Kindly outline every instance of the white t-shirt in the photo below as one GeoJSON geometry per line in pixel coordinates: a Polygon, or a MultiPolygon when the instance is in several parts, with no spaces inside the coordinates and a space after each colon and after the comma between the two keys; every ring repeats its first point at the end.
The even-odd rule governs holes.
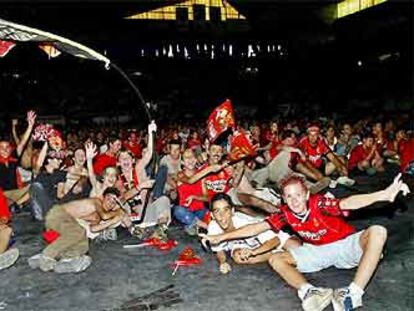
{"type": "MultiPolygon", "coordinates": [[[[289,235],[282,231],[279,231],[277,235],[273,230],[268,230],[256,236],[243,239],[225,241],[217,245],[212,245],[211,249],[213,252],[224,251],[233,251],[234,249],[245,248],[255,249],[263,244],[267,241],[272,239],[278,236],[281,242],[280,246],[281,248],[289,237],[289,235]]],[[[264,219],[260,218],[256,218],[239,212],[235,212],[232,218],[233,223],[235,228],[237,229],[249,224],[260,222],[264,219]]],[[[208,227],[208,235],[215,235],[222,234],[223,231],[216,221],[212,220],[208,227]]]]}

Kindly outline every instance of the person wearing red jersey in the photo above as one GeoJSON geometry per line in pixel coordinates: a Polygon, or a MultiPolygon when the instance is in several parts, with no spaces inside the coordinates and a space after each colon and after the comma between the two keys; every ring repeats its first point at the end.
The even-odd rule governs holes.
{"type": "Polygon", "coordinates": [[[142,156],[142,147],[139,141],[139,138],[137,134],[136,130],[131,130],[129,134],[128,139],[123,143],[123,147],[131,152],[135,158],[140,159],[142,156]]]}
{"type": "Polygon", "coordinates": [[[323,139],[320,135],[320,131],[318,126],[310,126],[307,131],[307,135],[300,140],[299,145],[300,148],[305,154],[308,160],[303,163],[314,173],[316,180],[320,180],[324,177],[323,175],[327,176],[332,174],[336,170],[339,174],[343,176],[347,176],[348,172],[343,160],[336,156],[323,139]],[[325,157],[329,161],[325,163],[325,157]],[[318,170],[314,170],[315,167],[318,170]]]}
{"type": "MultiPolygon", "coordinates": [[[[227,167],[222,170],[216,173],[212,173],[208,175],[202,179],[202,186],[204,201],[209,202],[213,196],[217,193],[226,193],[230,190],[231,186],[232,173],[230,168],[227,167]]],[[[208,151],[208,165],[216,165],[220,164],[223,156],[223,148],[219,145],[215,144],[211,144],[208,151]]],[[[208,166],[206,165],[202,167],[201,166],[201,170],[208,166]]]]}
{"type": "Polygon", "coordinates": [[[374,140],[372,132],[365,132],[362,137],[362,144],[358,145],[351,151],[350,158],[348,164],[348,170],[354,174],[365,172],[369,175],[372,175],[379,171],[380,172],[384,171],[383,164],[383,159],[378,152],[377,146],[374,140]]]}
{"type": "Polygon", "coordinates": [[[102,154],[98,154],[93,160],[93,169],[95,174],[97,175],[101,175],[105,169],[105,168],[110,167],[115,167],[117,163],[117,156],[122,146],[121,140],[120,139],[116,137],[112,137],[109,141],[109,146],[108,150],[104,153],[102,154]]]}
{"type": "Polygon", "coordinates": [[[381,157],[386,149],[388,144],[388,140],[385,133],[384,134],[383,126],[381,122],[376,122],[372,127],[372,132],[376,146],[378,152],[381,157]]]}
{"type": "Polygon", "coordinates": [[[204,172],[200,171],[197,173],[196,165],[197,161],[193,149],[186,149],[183,154],[183,161],[184,169],[178,172],[177,181],[178,200],[179,199],[178,205],[175,205],[173,209],[173,215],[179,222],[185,225],[185,229],[188,234],[193,235],[196,233],[198,226],[207,230],[207,223],[203,220],[208,211],[204,203],[204,198],[202,192],[202,185],[201,180],[197,175],[204,172]]]}
{"type": "Polygon", "coordinates": [[[407,139],[404,129],[399,129],[396,134],[396,138],[398,154],[400,159],[400,171],[403,173],[407,173],[414,176],[414,138],[407,139]]]}
{"type": "Polygon", "coordinates": [[[408,186],[401,181],[401,174],[398,174],[390,186],[383,190],[367,194],[354,195],[343,199],[332,199],[319,195],[310,195],[302,179],[296,176],[288,177],[282,184],[282,192],[286,205],[281,207],[281,212],[272,215],[262,222],[246,226],[234,231],[218,235],[200,235],[201,238],[209,240],[213,246],[224,241],[253,236],[270,229],[277,232],[287,225],[302,238],[305,244],[296,248],[292,248],[287,251],[275,254],[269,259],[269,264],[288,284],[298,290],[298,294],[302,302],[302,306],[305,311],[324,310],[332,300],[335,311],[346,310],[352,310],[362,305],[362,297],[364,290],[374,273],[382,254],[383,248],[387,238],[387,231],[383,226],[375,225],[358,232],[342,218],[344,211],[360,209],[379,201],[386,201],[393,202],[400,191],[406,196],[410,191],[408,186]],[[347,269],[358,267],[354,280],[348,287],[335,290],[315,287],[306,280],[303,274],[320,271],[332,266],[342,269],[347,269]]]}

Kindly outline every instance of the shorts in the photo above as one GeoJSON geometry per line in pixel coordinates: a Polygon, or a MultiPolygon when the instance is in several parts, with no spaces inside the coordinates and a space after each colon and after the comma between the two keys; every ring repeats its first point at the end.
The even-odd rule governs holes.
{"type": "Polygon", "coordinates": [[[334,266],[339,269],[351,269],[359,265],[363,252],[359,242],[361,234],[365,231],[360,231],[341,240],[323,245],[314,245],[306,243],[299,247],[290,249],[288,250],[295,260],[296,262],[298,271],[305,273],[315,272],[334,266]]]}

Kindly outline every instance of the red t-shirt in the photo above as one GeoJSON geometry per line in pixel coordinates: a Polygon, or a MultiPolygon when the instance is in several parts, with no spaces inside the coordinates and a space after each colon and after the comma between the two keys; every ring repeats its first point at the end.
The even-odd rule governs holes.
{"type": "Polygon", "coordinates": [[[131,142],[129,141],[125,141],[123,144],[123,146],[124,148],[129,150],[135,157],[135,158],[139,159],[142,158],[142,148],[140,144],[138,143],[131,142]]]}
{"type": "Polygon", "coordinates": [[[305,137],[304,137],[300,140],[299,145],[300,148],[305,154],[313,165],[314,167],[319,168],[323,165],[323,161],[322,157],[331,152],[330,148],[329,147],[323,139],[319,138],[318,139],[315,147],[314,147],[310,144],[309,139],[306,135],[305,137]]]}
{"type": "Polygon", "coordinates": [[[339,207],[340,200],[327,198],[321,195],[311,195],[311,196],[308,202],[308,216],[303,222],[285,205],[280,208],[281,212],[269,216],[266,220],[274,230],[280,231],[285,225],[289,225],[305,242],[316,245],[321,245],[331,243],[345,238],[355,232],[355,228],[344,221],[342,211],[339,207]]]}
{"type": "Polygon", "coordinates": [[[187,148],[193,149],[198,147],[201,146],[201,140],[199,139],[193,140],[195,139],[188,139],[187,142],[187,148]]]}
{"type": "Polygon", "coordinates": [[[0,218],[2,221],[2,223],[8,223],[11,219],[11,214],[8,206],[8,202],[7,199],[4,194],[2,189],[0,189],[0,218]]]}
{"type": "Polygon", "coordinates": [[[405,172],[410,162],[414,161],[414,139],[409,139],[411,140],[404,140],[400,141],[398,146],[400,158],[400,166],[401,172],[405,172]]]}
{"type": "MultiPolygon", "coordinates": [[[[206,187],[208,192],[208,201],[210,201],[213,196],[217,193],[226,193],[230,190],[230,186],[229,184],[231,177],[231,175],[227,170],[223,169],[223,170],[217,173],[212,173],[203,178],[202,180],[206,187]]],[[[200,168],[200,170],[204,169],[207,165],[207,163],[200,168]]]]}
{"type": "Polygon", "coordinates": [[[116,157],[108,155],[109,154],[103,153],[105,154],[101,154],[97,155],[94,159],[93,166],[94,171],[96,175],[101,175],[105,169],[106,168],[111,166],[115,167],[117,163],[117,161],[116,157]]]}
{"type": "Polygon", "coordinates": [[[202,187],[201,180],[200,180],[195,183],[191,184],[185,183],[183,183],[177,187],[178,192],[179,196],[179,205],[183,207],[187,207],[190,211],[196,211],[204,209],[205,207],[203,202],[198,200],[192,200],[191,204],[187,206],[186,205],[186,201],[189,196],[201,196],[202,194],[202,187]]]}
{"type": "Polygon", "coordinates": [[[357,167],[358,163],[366,159],[370,152],[370,150],[364,148],[363,145],[358,145],[351,151],[350,158],[348,164],[348,170],[351,170],[357,167]]]}

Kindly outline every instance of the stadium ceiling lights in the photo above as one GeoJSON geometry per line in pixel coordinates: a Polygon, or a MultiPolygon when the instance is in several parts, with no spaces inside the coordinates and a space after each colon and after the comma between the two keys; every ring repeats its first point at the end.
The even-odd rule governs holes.
{"type": "Polygon", "coordinates": [[[337,19],[356,13],[374,6],[378,5],[387,1],[388,0],[345,0],[335,5],[337,6],[337,19]]]}
{"type": "Polygon", "coordinates": [[[167,20],[186,21],[218,21],[225,22],[228,20],[243,20],[247,19],[225,0],[188,0],[177,4],[163,7],[146,12],[140,13],[126,17],[126,19],[151,20],[162,20],[169,21],[167,20]]]}

